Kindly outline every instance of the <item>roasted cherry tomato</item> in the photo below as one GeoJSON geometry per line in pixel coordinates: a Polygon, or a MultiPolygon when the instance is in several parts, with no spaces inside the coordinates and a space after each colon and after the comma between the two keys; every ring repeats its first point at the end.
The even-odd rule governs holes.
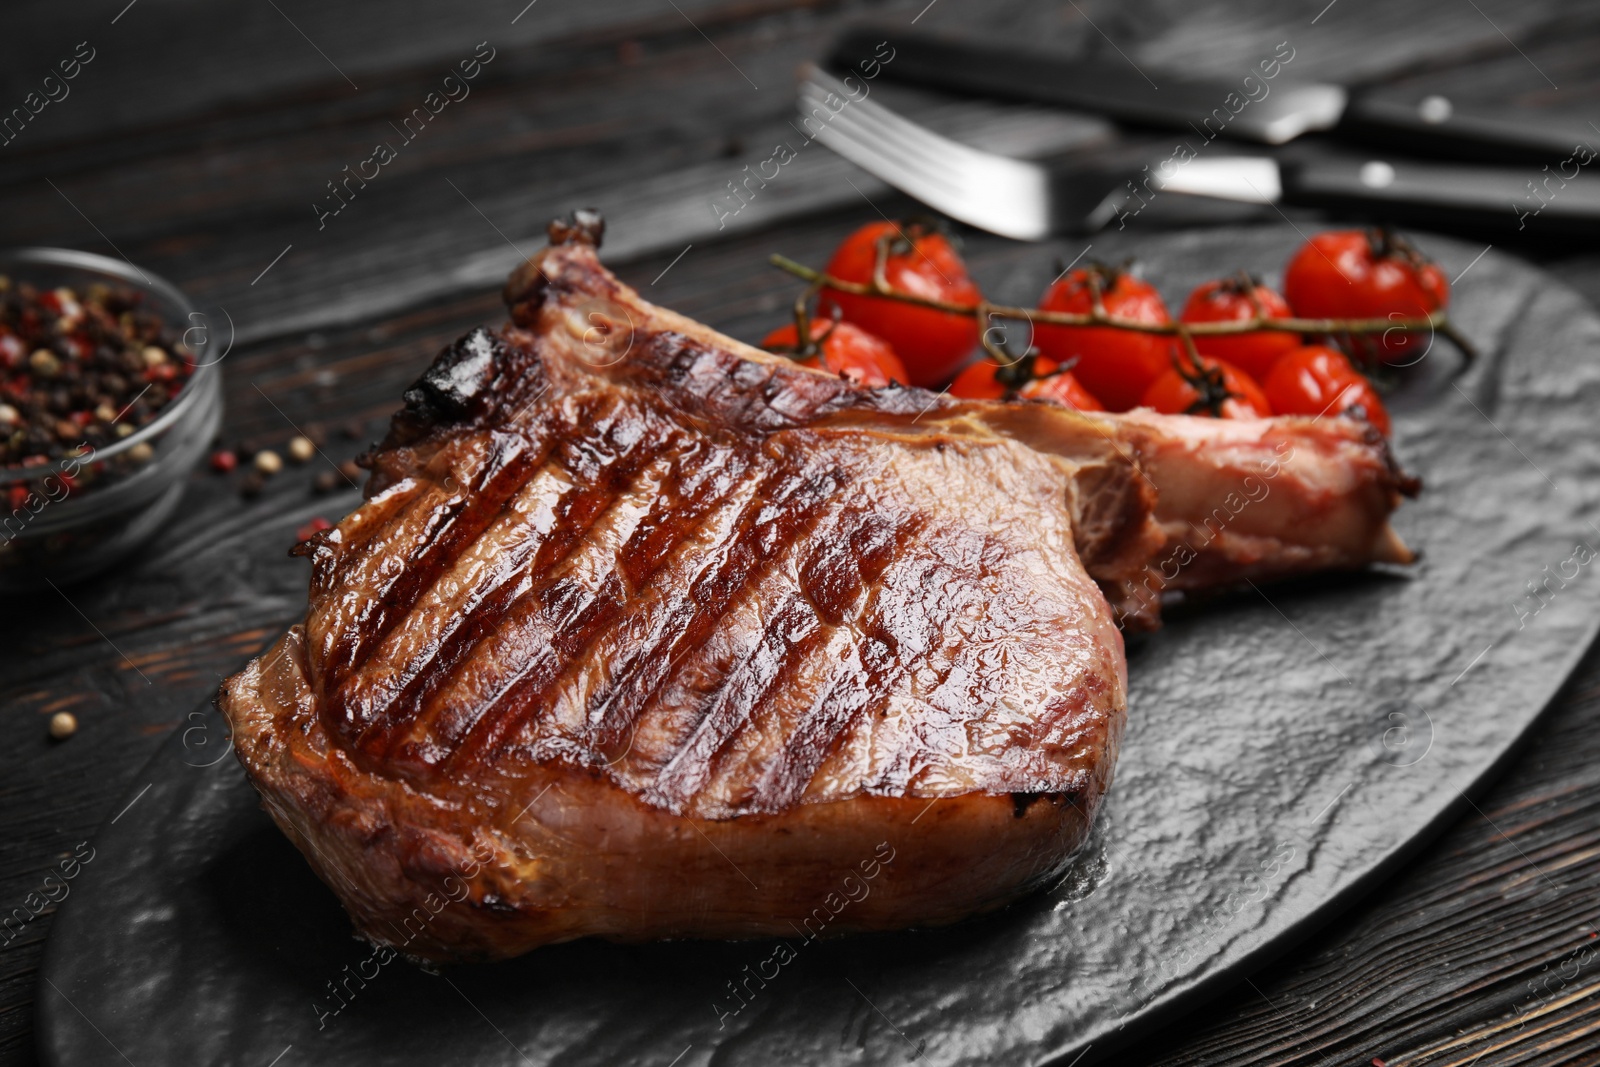
{"type": "MultiPolygon", "coordinates": [[[[1179,320],[1188,323],[1250,321],[1259,315],[1268,319],[1284,319],[1292,317],[1289,305],[1282,295],[1243,274],[1204,283],[1190,294],[1179,320]]],[[[1226,336],[1194,335],[1193,340],[1199,354],[1228,362],[1259,380],[1267,374],[1276,359],[1301,344],[1299,336],[1290,332],[1264,331],[1226,336]]]]}
{"type": "MultiPolygon", "coordinates": [[[[1328,231],[1314,236],[1296,252],[1286,268],[1284,290],[1289,303],[1298,316],[1317,318],[1422,318],[1448,305],[1449,285],[1442,271],[1407,242],[1387,230],[1328,231]]],[[[1359,354],[1402,365],[1419,357],[1413,351],[1430,343],[1427,335],[1394,330],[1384,334],[1351,337],[1350,344],[1359,354]]]]}
{"type": "Polygon", "coordinates": [[[890,381],[907,382],[907,370],[889,343],[847,322],[813,319],[810,323],[812,345],[809,351],[801,352],[797,343],[798,329],[793,323],[772,332],[763,340],[763,347],[771,351],[797,357],[802,365],[835,373],[872,387],[887,385],[890,381]]]}
{"type": "MultiPolygon", "coordinates": [[[[1077,357],[1072,371],[1080,382],[1112,411],[1123,411],[1137,405],[1152,382],[1170,368],[1174,344],[1172,337],[1108,327],[1077,327],[1037,324],[1033,342],[1044,355],[1060,363],[1077,357]]],[[[1040,302],[1040,309],[1085,314],[1093,309],[1094,286],[1098,283],[1105,312],[1113,316],[1145,323],[1168,323],[1171,317],[1154,287],[1124,271],[1098,265],[1071,271],[1049,287],[1040,302]]]]}
{"type": "MultiPolygon", "coordinates": [[[[888,244],[884,276],[892,290],[975,307],[982,297],[950,240],[931,225],[909,222],[902,225],[883,222],[866,224],[849,236],[834,252],[825,272],[844,281],[871,283],[880,240],[888,244]]],[[[978,342],[977,324],[973,317],[923,308],[880,297],[857,295],[824,288],[819,301],[824,312],[836,307],[843,319],[888,342],[903,359],[912,384],[933,387],[949,377],[978,342]]]]}
{"type": "Polygon", "coordinates": [[[967,366],[954,380],[948,390],[951,395],[966,399],[999,399],[1016,393],[1035,378],[1051,373],[1058,365],[1053,361],[1032,353],[1005,365],[987,356],[967,366]]]}
{"type": "MultiPolygon", "coordinates": [[[[1002,378],[1003,366],[993,358],[985,358],[969,365],[958,374],[948,390],[951,395],[965,399],[1002,399],[1011,390],[1002,378]]],[[[1053,369],[1054,362],[1040,360],[1038,366],[1053,369]]]]}
{"type": "Polygon", "coordinates": [[[1170,367],[1150,385],[1142,399],[1142,405],[1167,414],[1186,414],[1236,419],[1263,418],[1273,414],[1273,409],[1256,381],[1243,371],[1224,361],[1202,357],[1202,369],[1195,371],[1185,363],[1183,369],[1170,367]]]}
{"type": "Polygon", "coordinates": [[[1040,371],[1042,376],[1026,384],[1020,391],[1020,395],[1027,398],[1048,399],[1078,411],[1105,411],[1104,405],[1082,385],[1070,370],[1051,373],[1040,371]]]}
{"type": "Polygon", "coordinates": [[[1285,355],[1276,364],[1264,383],[1264,392],[1276,413],[1318,416],[1351,414],[1363,417],[1386,436],[1391,432],[1390,418],[1377,392],[1366,378],[1356,370],[1342,353],[1324,346],[1305,346],[1285,355]]]}
{"type": "Polygon", "coordinates": [[[1005,367],[990,357],[971,364],[958,375],[949,389],[950,394],[965,399],[1000,399],[1009,395],[1052,400],[1077,410],[1090,411],[1105,411],[1104,407],[1076,378],[1070,371],[1057,372],[1058,363],[1036,356],[1031,366],[1022,364],[1005,367]]]}

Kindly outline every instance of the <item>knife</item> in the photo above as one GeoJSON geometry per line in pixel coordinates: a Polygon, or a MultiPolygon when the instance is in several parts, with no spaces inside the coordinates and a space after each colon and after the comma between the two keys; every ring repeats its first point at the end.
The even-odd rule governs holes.
{"type": "Polygon", "coordinates": [[[1546,239],[1600,233],[1600,179],[1574,169],[1570,178],[1535,170],[1361,156],[1292,159],[1210,154],[1184,146],[1168,158],[1135,167],[1105,155],[1045,162],[1022,160],[978,150],[917,125],[851,85],[813,66],[806,68],[799,92],[799,116],[812,137],[868,172],[951,217],[988,231],[1022,240],[1038,240],[1055,233],[1091,231],[1113,224],[1123,228],[1161,195],[1175,193],[1251,203],[1310,207],[1348,216],[1476,231],[1490,230],[1546,239]]]}
{"type": "Polygon", "coordinates": [[[867,61],[891,79],[973,94],[1027,100],[1094,112],[1129,123],[1189,130],[1209,141],[1218,135],[1277,145],[1313,131],[1400,147],[1412,154],[1560,163],[1581,147],[1600,145],[1600,130],[1556,116],[1532,114],[1509,117],[1463,112],[1437,93],[1416,100],[1291,79],[1294,48],[1286,41],[1234,79],[1185,77],[1161,70],[1141,69],[1125,58],[1082,59],[991,44],[954,40],[930,34],[866,27],[848,31],[833,48],[828,65],[843,71],[867,61]]]}

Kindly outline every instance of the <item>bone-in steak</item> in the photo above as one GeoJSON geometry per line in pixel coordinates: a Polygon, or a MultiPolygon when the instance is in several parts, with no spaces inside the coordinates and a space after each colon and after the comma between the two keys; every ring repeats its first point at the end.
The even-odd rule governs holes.
{"type": "MultiPolygon", "coordinates": [[[[909,388],[867,389],[757,351],[645,302],[598,265],[598,218],[581,213],[507,284],[512,326],[474,332],[445,351],[412,390],[371,465],[367,502],[302,548],[314,567],[306,618],[223,688],[239,755],[274,818],[339,895],[364,936],[434,960],[499,958],[570,938],[805,936],[943,923],[1002,905],[1055,876],[1084,836],[1110,780],[1126,707],[1122,639],[1102,590],[1136,588],[1167,538],[1144,460],[1162,457],[1183,478],[1170,430],[1159,418],[1125,428],[1049,405],[964,402],[909,388]]],[[[1344,565],[1381,555],[1394,494],[1372,449],[1372,473],[1359,479],[1376,515],[1344,565]]]]}

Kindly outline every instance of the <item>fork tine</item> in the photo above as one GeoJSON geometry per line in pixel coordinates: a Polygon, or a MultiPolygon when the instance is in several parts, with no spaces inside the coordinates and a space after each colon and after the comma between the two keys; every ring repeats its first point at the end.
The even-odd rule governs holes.
{"type": "Polygon", "coordinates": [[[944,137],[913,122],[872,100],[851,98],[842,83],[812,66],[800,86],[801,115],[813,121],[826,117],[812,137],[874,175],[949,216],[1001,235],[1031,241],[1049,234],[1050,189],[1046,171],[1035,164],[985,152],[944,137]],[[836,110],[827,105],[829,93],[846,102],[836,110]]]}
{"type": "Polygon", "coordinates": [[[935,136],[919,136],[917,132],[908,133],[895,124],[880,121],[862,103],[844,107],[817,134],[818,139],[831,145],[834,137],[849,138],[883,159],[885,164],[910,170],[928,183],[955,196],[965,195],[969,185],[967,175],[972,168],[969,160],[962,158],[957,145],[947,151],[935,136]]]}
{"type": "Polygon", "coordinates": [[[833,116],[829,123],[819,128],[814,137],[837,150],[845,141],[858,152],[866,152],[875,163],[909,180],[941,190],[947,195],[961,195],[966,188],[959,169],[940,165],[937,146],[913,136],[908,137],[873,121],[862,111],[854,111],[860,105],[849,105],[833,116]]]}
{"type": "MultiPolygon", "coordinates": [[[[958,201],[972,195],[971,173],[975,168],[969,149],[920,128],[867,101],[855,101],[842,106],[818,132],[816,137],[838,150],[847,139],[864,165],[881,167],[884,176],[915,187],[918,196],[933,192],[958,201]]],[[[817,100],[821,88],[812,84],[802,92],[807,104],[817,100]]]]}
{"type": "Polygon", "coordinates": [[[987,155],[912,127],[913,134],[902,133],[895,125],[878,123],[875,116],[865,108],[854,111],[842,109],[832,129],[878,151],[878,155],[900,162],[934,187],[966,200],[1035,194],[1044,188],[1043,172],[1033,165],[987,155]]]}
{"type": "Polygon", "coordinates": [[[958,174],[928,165],[913,153],[886,151],[883,140],[851,123],[837,122],[818,132],[817,139],[831,149],[897,188],[941,210],[959,205],[967,195],[967,187],[958,174]]]}
{"type": "Polygon", "coordinates": [[[847,102],[824,126],[831,125],[833,121],[858,122],[872,127],[879,133],[892,137],[907,150],[916,151],[931,158],[959,158],[966,161],[990,155],[948,138],[908,120],[871,99],[851,100],[842,91],[845,86],[819,70],[813,72],[810,79],[802,85],[802,97],[815,106],[826,108],[826,102],[818,97],[831,92],[847,102]]]}
{"type": "MultiPolygon", "coordinates": [[[[847,101],[823,128],[858,126],[871,144],[881,140],[933,171],[964,179],[975,171],[991,176],[1006,175],[1012,180],[1031,181],[1038,169],[1035,165],[994,155],[944,137],[902,117],[873,100],[847,101]]],[[[825,108],[826,102],[818,99],[820,94],[831,91],[826,83],[811,81],[802,86],[802,99],[808,103],[825,108]]]]}

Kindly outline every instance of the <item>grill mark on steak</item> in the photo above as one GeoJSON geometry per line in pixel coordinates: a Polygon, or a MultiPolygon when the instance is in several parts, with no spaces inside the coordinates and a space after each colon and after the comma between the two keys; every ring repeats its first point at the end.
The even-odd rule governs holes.
{"type": "MultiPolygon", "coordinates": [[[[729,503],[729,498],[748,488],[749,458],[737,452],[722,451],[706,455],[702,449],[691,448],[674,456],[667,474],[654,485],[649,508],[640,515],[626,542],[607,556],[611,568],[592,597],[575,582],[557,582],[546,591],[541,616],[553,641],[564,623],[584,626],[590,636],[567,656],[557,676],[534,692],[506,697],[523,705],[519,719],[505,728],[508,738],[527,724],[535,705],[554,705],[566,687],[579,684],[578,675],[603,662],[611,678],[592,690],[585,689],[590,706],[615,685],[619,670],[609,665],[612,656],[625,654],[626,644],[615,651],[595,648],[598,641],[621,634],[636,634],[646,628],[666,597],[660,581],[671,581],[667,569],[700,534],[705,518],[729,503]]],[[[613,739],[583,724],[580,762],[595,764],[613,739]]]]}
{"type": "MultiPolygon", "coordinates": [[[[377,583],[355,622],[338,634],[323,662],[325,691],[359,668],[365,658],[414,607],[419,597],[499,513],[506,500],[526,483],[528,469],[540,465],[552,441],[547,423],[536,423],[534,435],[524,431],[496,436],[489,460],[477,468],[473,482],[452,492],[438,485],[440,478],[388,524],[408,523],[414,511],[434,501],[422,537],[402,566],[390,568],[384,581],[377,583]]],[[[396,417],[387,442],[399,447],[421,439],[431,428],[467,419],[488,409],[495,394],[488,387],[498,368],[521,363],[519,381],[545,390],[548,384],[539,361],[517,360],[502,337],[480,327],[448,347],[405,393],[406,406],[396,417]]],[[[328,586],[358,584],[362,575],[352,574],[375,557],[364,552],[346,550],[325,577],[328,586]]],[[[439,465],[449,466],[457,448],[430,448],[421,472],[437,474],[439,465]]],[[[388,480],[378,470],[367,492],[377,492],[388,480]]]]}
{"type": "MultiPolygon", "coordinates": [[[[417,735],[425,703],[507,612],[512,604],[532,587],[531,565],[548,540],[550,525],[539,528],[536,517],[527,520],[507,509],[496,525],[514,525],[522,536],[484,559],[475,544],[470,559],[463,555],[449,574],[442,574],[414,614],[392,632],[391,648],[380,647],[361,673],[345,682],[351,702],[364,695],[370,702],[395,708],[395,722],[363,736],[362,743],[374,758],[391,758],[404,763],[414,773],[432,761],[422,749],[408,748],[402,734],[417,735]],[[440,588],[447,580],[469,590],[460,601],[450,600],[440,588]],[[404,664],[396,671],[399,690],[378,671],[399,660],[404,664]],[[476,577],[458,573],[463,566],[479,568],[476,577]]],[[[548,464],[527,481],[513,502],[535,506],[555,490],[557,501],[575,488],[548,464]]]]}
{"type": "MultiPolygon", "coordinates": [[[[721,687],[704,701],[702,718],[679,740],[675,752],[648,787],[652,796],[679,807],[712,780],[718,760],[751,722],[757,709],[772,703],[785,687],[799,687],[794,675],[825,646],[836,630],[852,621],[847,612],[879,578],[894,557],[923,526],[919,518],[896,523],[866,510],[847,507],[834,522],[817,528],[810,540],[813,547],[795,562],[796,587],[785,594],[755,644],[724,678],[721,687]]],[[[750,802],[763,807],[765,795],[758,784],[749,795],[750,802]]],[[[797,735],[807,729],[805,717],[785,726],[797,735]]]]}
{"type": "MultiPolygon", "coordinates": [[[[754,460],[742,450],[724,450],[703,456],[698,453],[685,456],[680,466],[694,466],[687,480],[671,486],[662,494],[665,504],[651,513],[618,556],[617,566],[630,588],[638,590],[697,535],[708,517],[744,490],[754,460]]],[[[647,636],[631,649],[623,648],[604,682],[591,694],[588,724],[600,746],[608,745],[666,681],[675,663],[664,650],[661,642],[683,623],[684,596],[672,599],[647,636]]],[[[757,497],[772,484],[764,481],[752,494],[757,497]]]]}
{"type": "MultiPolygon", "coordinates": [[[[473,473],[473,481],[451,491],[441,485],[425,494],[390,521],[396,525],[409,525],[418,510],[428,508],[416,550],[380,590],[376,590],[355,625],[344,628],[331,648],[323,667],[329,712],[347,726],[369,727],[368,722],[348,723],[342,690],[346,681],[363,665],[370,654],[414,608],[428,587],[481,535],[542,461],[550,438],[534,443],[520,435],[492,434],[487,461],[473,473]],[[436,502],[440,494],[448,494],[442,502],[436,502]]],[[[364,557],[352,553],[346,557],[359,562],[364,557]]],[[[448,452],[436,459],[449,459],[448,452]]]]}
{"type": "Polygon", "coordinates": [[[770,775],[758,781],[751,798],[755,808],[776,811],[799,800],[821,766],[831,757],[847,730],[887,700],[887,696],[914,665],[908,660],[895,661],[902,642],[879,615],[876,585],[887,570],[929,524],[920,514],[898,524],[873,513],[862,513],[860,522],[844,539],[819,542],[802,570],[802,590],[830,628],[861,626],[849,648],[853,663],[835,671],[835,682],[816,707],[816,713],[799,719],[770,775]],[[868,595],[858,606],[861,591],[868,595]]]}
{"type": "MultiPolygon", "coordinates": [[[[577,472],[588,473],[590,484],[578,484],[559,499],[550,534],[542,539],[523,573],[547,574],[579,547],[592,525],[616,499],[619,485],[660,451],[640,434],[612,446],[606,463],[597,444],[581,453],[549,431],[539,438],[556,446],[520,451],[521,462],[504,463],[504,449],[525,436],[493,432],[487,435],[489,453],[483,466],[470,474],[474,485],[493,487],[496,506],[462,520],[460,528],[475,527],[474,542],[500,517],[517,494],[540,474],[546,463],[570,477],[577,472]]],[[[455,666],[501,625],[506,615],[527,592],[513,584],[498,595],[488,595],[466,621],[438,639],[430,651],[436,669],[407,671],[417,678],[392,699],[368,683],[365,661],[344,673],[325,708],[333,729],[368,761],[384,761],[401,731],[412,728],[430,693],[448,686],[455,666]]],[[[397,601],[405,594],[406,611],[384,609],[382,633],[386,637],[414,611],[423,595],[459,560],[471,541],[460,541],[448,555],[442,552],[428,556],[429,569],[399,590],[395,582],[386,600],[397,601]]],[[[421,520],[425,529],[438,527],[432,514],[421,520]]],[[[360,644],[369,654],[378,647],[376,640],[360,644]]],[[[608,424],[602,421],[597,428],[603,436],[608,424]]],[[[442,482],[443,472],[432,471],[442,482]]]]}
{"type": "MultiPolygon", "coordinates": [[[[952,585],[992,578],[990,570],[967,559],[953,564],[941,537],[933,531],[933,551],[907,560],[898,572],[900,588],[918,590],[904,601],[876,594],[859,621],[858,638],[850,647],[850,661],[835,672],[834,682],[812,716],[790,738],[757,795],[764,809],[780,809],[798,802],[824,763],[832,758],[853,724],[870,717],[921,670],[933,669],[940,683],[950,677],[950,670],[936,667],[952,626],[952,610],[943,593],[952,585]]],[[[942,711],[924,695],[917,699],[918,711],[927,717],[942,711]]]]}
{"type": "MultiPolygon", "coordinates": [[[[653,649],[669,664],[677,659],[676,651],[698,647],[718,622],[736,593],[760,574],[785,543],[803,531],[813,517],[821,511],[842,479],[836,472],[813,474],[784,462],[768,476],[724,552],[694,580],[676,615],[685,618],[680,637],[653,649]]],[[[444,771],[452,775],[468,772],[476,765],[497,760],[504,746],[541,703],[555,679],[606,629],[617,622],[622,610],[621,584],[614,572],[606,578],[599,595],[562,605],[567,609],[558,616],[547,607],[541,614],[551,626],[547,645],[500,688],[471,721],[448,760],[444,771]]],[[[617,704],[613,715],[599,721],[591,715],[585,740],[591,751],[603,748],[629,727],[642,709],[636,704],[617,704]]]]}
{"type": "MultiPolygon", "coordinates": [[[[455,686],[463,663],[483,649],[488,639],[504,630],[525,630],[529,616],[548,619],[574,596],[570,584],[559,567],[588,546],[589,533],[625,493],[639,472],[659,458],[671,443],[656,436],[638,434],[603,449],[590,441],[560,450],[554,462],[576,485],[557,500],[551,535],[543,540],[524,572],[532,576],[526,587],[476,612],[470,627],[463,629],[448,651],[448,665],[429,673],[419,694],[418,706],[410,711],[429,720],[448,760],[489,706],[464,721],[430,706],[455,686]]],[[[387,717],[389,733],[406,721],[406,708],[397,708],[387,717]]],[[[376,735],[362,744],[382,746],[387,742],[376,735]]],[[[598,436],[605,436],[612,427],[601,425],[598,436]]]]}
{"type": "Polygon", "coordinates": [[[648,801],[681,813],[687,803],[700,793],[711,779],[719,756],[752,719],[758,710],[769,703],[784,680],[791,676],[799,661],[812,654],[825,629],[812,608],[799,593],[792,593],[771,615],[755,646],[725,675],[722,683],[703,704],[704,714],[675,746],[674,754],[654,778],[644,794],[648,801]]]}
{"type": "MultiPolygon", "coordinates": [[[[517,582],[491,589],[472,609],[467,625],[451,627],[427,658],[404,668],[405,685],[358,738],[368,760],[404,765],[413,775],[435,767],[456,778],[505,754],[510,741],[585,671],[597,640],[627,622],[625,607],[647,590],[650,578],[738,479],[685,478],[683,469],[703,449],[718,457],[744,453],[735,436],[696,440],[670,416],[664,423],[624,397],[604,410],[529,431],[544,440],[556,439],[554,462],[588,488],[561,500],[559,529],[570,547],[563,553],[547,542],[517,582]],[[660,508],[643,518],[612,560],[612,570],[594,590],[558,573],[650,462],[670,454],[675,472],[660,483],[660,508]],[[506,630],[521,636],[525,660],[475,709],[451,699],[463,669],[489,637],[506,630]],[[641,439],[660,436],[661,448],[635,450],[641,439]]],[[[607,667],[597,688],[586,690],[588,718],[568,753],[588,765],[602,764],[640,722],[679,667],[720,624],[737,591],[759,581],[772,564],[770,536],[736,535],[721,564],[731,574],[748,542],[763,556],[738,584],[709,599],[703,594],[720,580],[715,568],[704,572],[672,603],[646,639],[624,647],[619,665],[607,667]]],[[[796,801],[872,703],[862,695],[906,674],[905,664],[876,678],[874,663],[893,664],[899,645],[890,629],[878,629],[831,680],[793,729],[768,774],[747,791],[750,803],[767,810],[796,801]]],[[[829,378],[825,389],[797,392],[783,368],[751,365],[667,331],[634,339],[667,354],[663,363],[643,363],[695,394],[713,377],[737,377],[749,391],[745,403],[722,413],[742,428],[766,431],[770,452],[797,418],[860,396],[829,378]]],[[[878,558],[852,527],[840,539],[812,537],[817,546],[800,568],[805,596],[829,629],[842,625],[848,599],[874,578],[846,574],[853,563],[883,569],[893,553],[878,558]],[[829,552],[834,544],[850,544],[848,551],[829,552]]],[[[703,757],[708,765],[692,776],[703,785],[713,774],[712,763],[743,727],[718,718],[711,735],[685,734],[718,741],[703,757]]],[[[683,793],[689,766],[674,753],[672,773],[659,789],[661,797],[683,793]]],[[[529,345],[501,346],[506,354],[536,365],[538,356],[529,345]]],[[[815,431],[826,437],[849,436],[848,422],[815,431]]],[[[792,672],[806,657],[786,654],[784,672],[792,672]]],[[[931,617],[917,640],[929,641],[931,617]]],[[[504,418],[504,409],[493,409],[484,418],[504,418]]],[[[724,708],[710,695],[703,706],[724,708]]],[[[353,673],[345,686],[361,688],[353,673]]]]}

